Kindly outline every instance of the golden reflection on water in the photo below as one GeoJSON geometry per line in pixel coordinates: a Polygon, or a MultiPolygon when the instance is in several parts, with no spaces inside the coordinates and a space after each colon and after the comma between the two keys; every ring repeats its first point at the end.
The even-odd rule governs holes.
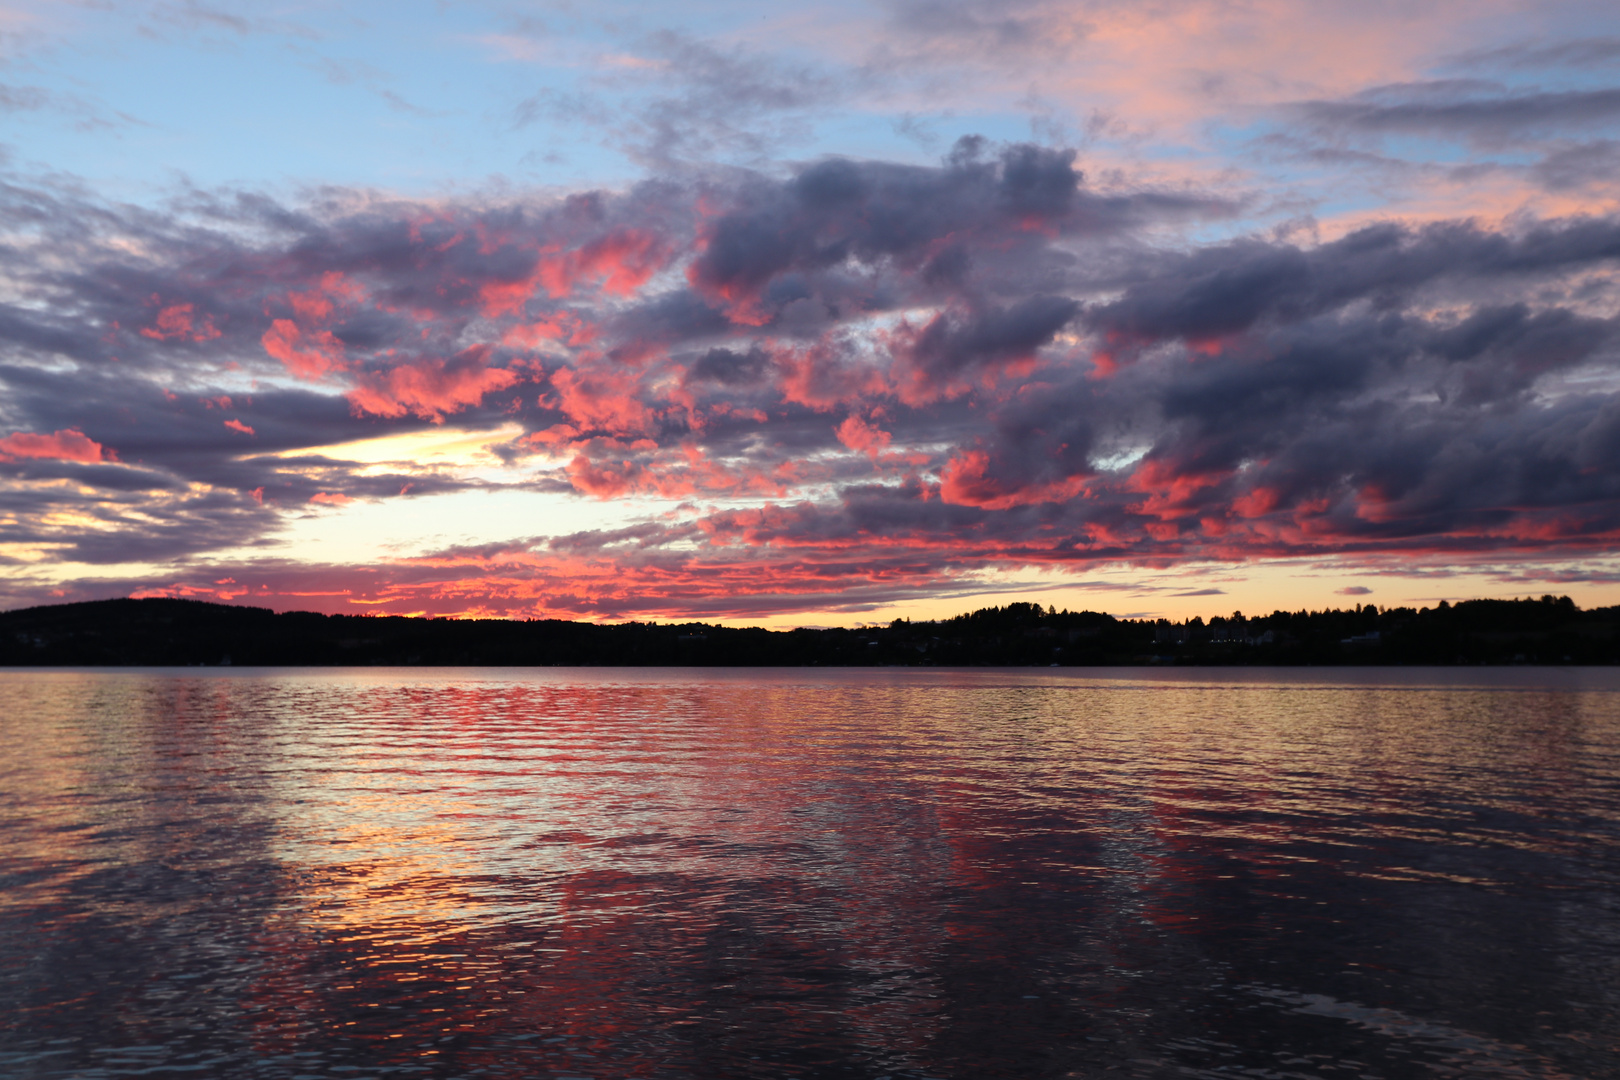
{"type": "MultiPolygon", "coordinates": [[[[67,975],[32,991],[13,1043],[51,1027],[90,1040],[114,1007],[121,1030],[170,1049],[175,1061],[233,1061],[225,1031],[249,1045],[264,1076],[311,1055],[333,1068],[427,1061],[514,1075],[773,1075],[799,1055],[804,1075],[961,1073],[1009,1061],[1007,1075],[1045,1075],[1038,1060],[1125,1070],[1250,1066],[1267,1038],[1298,1046],[1304,1075],[1333,1075],[1347,1030],[1363,1030],[1355,1052],[1558,1076],[1557,1042],[1507,1061],[1494,1034],[1469,1055],[1443,1039],[1401,1035],[1400,1008],[1439,1010],[1410,1031],[1536,1032],[1502,1016],[1538,993],[1611,995],[1614,975],[1590,982],[1591,956],[1620,960],[1615,924],[1590,895],[1612,872],[1620,771],[1620,678],[1595,672],[1492,685],[1423,685],[1412,676],[1338,672],[1257,677],[1008,673],[350,672],[0,672],[5,888],[0,915],[38,925],[48,947],[89,948],[77,927],[113,927],[141,964],[91,992],[67,975]],[[1527,985],[1473,985],[1492,963],[1527,985]]],[[[1614,1045],[1614,1030],[1580,1027],[1588,1045],[1614,1045]]]]}

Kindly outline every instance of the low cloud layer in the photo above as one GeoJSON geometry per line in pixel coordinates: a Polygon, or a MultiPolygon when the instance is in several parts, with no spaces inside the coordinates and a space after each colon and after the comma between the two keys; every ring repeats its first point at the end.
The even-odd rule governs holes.
{"type": "MultiPolygon", "coordinates": [[[[999,570],[1287,557],[1562,558],[1610,550],[1620,529],[1620,417],[1615,280],[1620,220],[1602,216],[1372,225],[1320,244],[1236,233],[1240,204],[1194,191],[1092,184],[1074,151],[965,138],[933,167],[830,157],[781,172],[685,172],[617,192],[420,200],[333,189],[296,204],[245,191],[193,192],[161,210],[114,205],[59,182],[13,178],[0,190],[7,272],[0,319],[0,558],[13,572],[6,605],[143,587],[301,607],[518,614],[755,616],[877,604],[945,592],[999,570]],[[289,517],[490,486],[490,479],[416,463],[359,465],[316,449],[395,433],[504,428],[497,451],[531,489],[583,500],[648,499],[643,525],[563,536],[537,520],[524,541],[459,548],[362,567],[297,565],[269,546],[289,517]],[[109,568],[64,583],[50,569],[68,563],[109,568]],[[1219,228],[1227,240],[1166,241],[1219,228]]],[[[1317,121],[1393,130],[1422,119],[1413,105],[1319,107],[1317,121]]]]}

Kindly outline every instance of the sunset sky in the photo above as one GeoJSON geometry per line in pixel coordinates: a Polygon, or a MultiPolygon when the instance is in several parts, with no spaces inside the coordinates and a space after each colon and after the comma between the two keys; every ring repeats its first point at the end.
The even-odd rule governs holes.
{"type": "Polygon", "coordinates": [[[614,3],[0,1],[0,608],[104,597],[163,595],[332,612],[836,625],[940,616],[1009,600],[1167,617],[1567,592],[1584,606],[1620,604],[1620,5],[1475,1],[614,3]]]}

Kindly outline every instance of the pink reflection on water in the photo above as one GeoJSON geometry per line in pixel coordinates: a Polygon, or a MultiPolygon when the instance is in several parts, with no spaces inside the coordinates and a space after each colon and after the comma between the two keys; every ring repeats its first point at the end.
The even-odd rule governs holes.
{"type": "Polygon", "coordinates": [[[1459,1052],[1433,1031],[1476,1032],[1485,1057],[1532,1045],[1511,1067],[1550,1076],[1562,1043],[1516,1030],[1507,1013],[1533,999],[1595,992],[1584,959],[1603,947],[1600,911],[1577,898],[1602,876],[1590,859],[1620,818],[1612,778],[1620,753],[1619,687],[1426,686],[1408,675],[1351,685],[1346,676],[1141,679],[1017,673],[841,674],[236,672],[2,675],[6,862],[22,883],[0,893],[0,914],[34,925],[41,947],[96,958],[81,978],[68,963],[34,989],[23,1031],[163,1047],[172,1063],[224,1060],[242,1045],[261,1063],[427,1067],[437,1075],[805,1075],[1046,1075],[1048,1069],[1126,1067],[1143,1054],[1187,1068],[1248,1065],[1284,1042],[1309,1055],[1440,1062],[1459,1052]],[[1437,984],[1451,996],[1429,1025],[1356,1030],[1343,1017],[1433,1012],[1414,989],[1437,984]],[[1441,945],[1461,921],[1468,944],[1441,945]]]}

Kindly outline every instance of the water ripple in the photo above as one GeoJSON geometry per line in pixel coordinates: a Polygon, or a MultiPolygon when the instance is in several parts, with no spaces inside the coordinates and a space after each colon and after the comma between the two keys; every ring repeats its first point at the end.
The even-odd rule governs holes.
{"type": "Polygon", "coordinates": [[[693,1077],[1448,1076],[1600,1076],[1619,1048],[1620,680],[1613,672],[1096,672],[258,671],[0,672],[0,1074],[21,1077],[693,1077]]]}

